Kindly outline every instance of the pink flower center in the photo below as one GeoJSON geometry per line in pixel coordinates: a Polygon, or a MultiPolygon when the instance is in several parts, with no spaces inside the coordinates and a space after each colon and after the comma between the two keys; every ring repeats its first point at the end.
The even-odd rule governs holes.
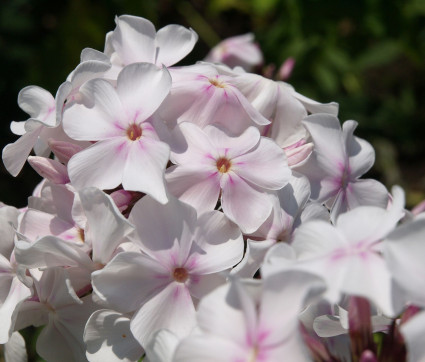
{"type": "Polygon", "coordinates": [[[229,171],[231,167],[231,162],[227,158],[221,157],[223,158],[219,158],[216,162],[216,166],[220,173],[225,173],[229,171]]]}
{"type": "Polygon", "coordinates": [[[186,269],[181,267],[174,269],[173,276],[176,281],[180,283],[183,283],[188,279],[189,275],[186,269]]]}
{"type": "Polygon", "coordinates": [[[142,129],[138,124],[134,123],[127,128],[126,134],[127,132],[127,136],[131,141],[135,141],[140,139],[142,135],[142,129]]]}

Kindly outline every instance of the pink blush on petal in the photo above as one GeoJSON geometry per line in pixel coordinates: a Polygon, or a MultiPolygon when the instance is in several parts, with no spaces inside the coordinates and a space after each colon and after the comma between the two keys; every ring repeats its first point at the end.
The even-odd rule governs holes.
{"type": "Polygon", "coordinates": [[[180,288],[178,287],[174,289],[173,294],[172,296],[174,300],[177,300],[179,298],[180,292],[180,288]]]}
{"type": "Polygon", "coordinates": [[[193,255],[191,255],[185,265],[186,269],[190,270],[189,271],[194,269],[198,264],[197,258],[193,255]]]}
{"type": "Polygon", "coordinates": [[[201,279],[199,275],[190,275],[190,281],[192,285],[197,284],[199,283],[201,279]]]}
{"type": "Polygon", "coordinates": [[[262,330],[260,329],[257,333],[257,340],[259,344],[262,344],[265,340],[270,334],[271,331],[269,330],[262,330]]]}
{"type": "Polygon", "coordinates": [[[127,159],[128,153],[128,149],[127,142],[124,138],[123,140],[115,149],[115,155],[125,160],[127,159]]]}

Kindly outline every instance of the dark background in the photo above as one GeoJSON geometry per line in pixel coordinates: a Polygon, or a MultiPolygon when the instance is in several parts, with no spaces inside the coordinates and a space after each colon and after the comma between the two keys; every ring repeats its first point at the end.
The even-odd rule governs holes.
{"type": "MultiPolygon", "coordinates": [[[[55,94],[58,87],[78,63],[81,50],[87,46],[103,51],[105,34],[115,28],[114,15],[129,14],[146,17],[153,22],[158,29],[172,22],[192,27],[200,37],[195,49],[181,64],[190,64],[202,59],[220,39],[253,31],[265,55],[265,65],[274,64],[278,67],[289,55],[297,59],[294,71],[289,81],[300,93],[323,102],[335,101],[340,103],[340,120],[355,119],[360,123],[356,133],[373,144],[377,153],[376,166],[367,176],[379,178],[388,187],[398,183],[407,190],[408,203],[411,207],[425,197],[425,0],[388,1],[380,0],[333,1],[281,0],[180,0],[140,1],[118,0],[96,1],[75,0],[61,1],[39,0],[2,0],[0,4],[0,138],[1,147],[17,139],[9,130],[10,121],[26,120],[28,116],[19,109],[16,101],[19,90],[28,85],[38,85],[55,94]]],[[[25,206],[27,198],[40,178],[27,164],[18,177],[13,179],[2,166],[0,180],[0,201],[19,207],[25,206]]]]}

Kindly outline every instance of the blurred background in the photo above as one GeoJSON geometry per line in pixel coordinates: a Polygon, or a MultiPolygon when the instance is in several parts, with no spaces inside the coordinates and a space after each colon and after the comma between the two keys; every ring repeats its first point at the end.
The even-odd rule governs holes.
{"type": "MultiPolygon", "coordinates": [[[[226,37],[253,32],[264,54],[265,61],[264,68],[278,68],[289,57],[295,57],[296,63],[289,81],[300,93],[322,102],[337,101],[340,105],[340,120],[354,119],[360,123],[356,134],[372,143],[377,153],[375,168],[366,176],[377,178],[389,187],[396,183],[406,188],[408,205],[413,206],[425,197],[425,0],[386,1],[382,0],[163,0],[157,1],[101,0],[1,0],[0,5],[0,122],[0,148],[17,139],[9,130],[10,121],[26,120],[28,116],[17,106],[18,91],[28,85],[38,85],[55,94],[58,87],[78,63],[81,50],[86,47],[103,50],[105,34],[115,28],[114,15],[129,14],[145,17],[152,21],[158,29],[172,22],[193,28],[200,36],[194,50],[181,64],[190,64],[204,58],[210,48],[226,37]]],[[[41,178],[27,165],[18,177],[13,179],[1,165],[0,188],[0,201],[19,207],[25,206],[33,188],[41,178]]]]}

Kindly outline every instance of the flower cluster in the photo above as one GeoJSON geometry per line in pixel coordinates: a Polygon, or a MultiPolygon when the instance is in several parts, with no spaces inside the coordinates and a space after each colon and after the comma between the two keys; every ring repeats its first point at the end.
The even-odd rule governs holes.
{"type": "Polygon", "coordinates": [[[250,35],[229,39],[213,49],[205,61],[188,66],[173,66],[192,50],[198,38],[194,30],[172,24],[157,31],[149,20],[127,15],[116,18],[116,28],[106,36],[105,51],[83,49],[80,63],[59,87],[55,97],[40,87],[28,86],[19,93],[18,104],[30,117],[27,121],[11,123],[11,131],[21,137],[3,149],[3,161],[8,171],[15,177],[27,161],[43,178],[23,209],[0,205],[0,343],[4,345],[6,362],[26,360],[25,342],[18,331],[29,326],[43,327],[35,345],[40,356],[48,361],[137,361],[144,356],[144,360],[164,362],[179,361],[361,361],[425,359],[425,302],[425,214],[423,205],[412,212],[405,210],[403,189],[394,186],[391,194],[376,180],[361,178],[375,163],[373,146],[354,135],[356,121],[339,122],[337,103],[321,104],[298,93],[289,84],[247,72],[262,62],[262,54],[250,35]]]}

